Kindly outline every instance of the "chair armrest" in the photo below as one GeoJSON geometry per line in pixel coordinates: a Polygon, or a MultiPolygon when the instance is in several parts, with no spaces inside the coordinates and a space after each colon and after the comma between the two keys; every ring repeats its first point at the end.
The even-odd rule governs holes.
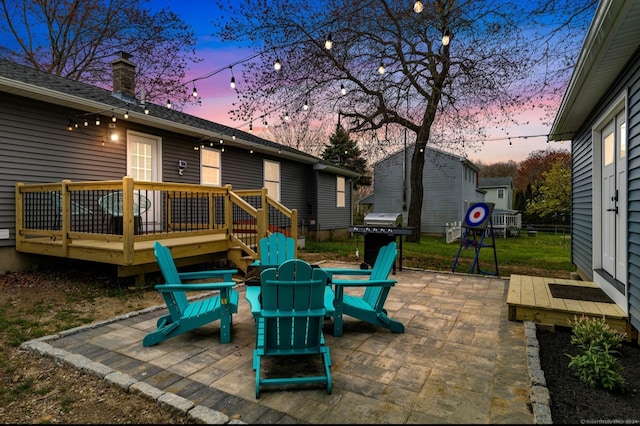
{"type": "Polygon", "coordinates": [[[393,286],[398,282],[395,280],[341,280],[332,280],[331,284],[333,285],[345,287],[389,287],[393,286]]]}
{"type": "Polygon", "coordinates": [[[160,284],[155,286],[155,289],[160,292],[188,291],[199,291],[220,290],[229,289],[233,288],[236,284],[235,282],[216,282],[214,283],[183,284],[160,284]]]}
{"type": "Polygon", "coordinates": [[[245,295],[246,300],[249,302],[251,310],[252,316],[259,315],[261,310],[260,296],[261,288],[258,286],[252,286],[246,288],[245,295]]]}
{"type": "Polygon", "coordinates": [[[333,290],[331,289],[330,285],[326,285],[324,297],[325,309],[328,316],[334,316],[335,312],[335,308],[334,304],[335,294],[333,290]]]}
{"type": "Polygon", "coordinates": [[[371,269],[360,269],[338,268],[320,268],[327,273],[330,279],[333,279],[334,274],[335,275],[366,276],[370,276],[373,270],[371,269]]]}
{"type": "Polygon", "coordinates": [[[218,278],[222,277],[224,281],[232,281],[232,275],[237,274],[239,270],[235,269],[229,269],[227,270],[212,270],[206,271],[186,272],[178,273],[178,276],[182,279],[186,280],[203,279],[218,278]]]}

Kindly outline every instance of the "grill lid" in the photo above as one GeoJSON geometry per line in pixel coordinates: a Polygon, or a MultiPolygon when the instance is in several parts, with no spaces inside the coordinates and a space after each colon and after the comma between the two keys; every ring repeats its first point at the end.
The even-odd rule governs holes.
{"type": "Polygon", "coordinates": [[[368,213],[364,218],[364,225],[371,226],[402,227],[402,213],[368,213]]]}

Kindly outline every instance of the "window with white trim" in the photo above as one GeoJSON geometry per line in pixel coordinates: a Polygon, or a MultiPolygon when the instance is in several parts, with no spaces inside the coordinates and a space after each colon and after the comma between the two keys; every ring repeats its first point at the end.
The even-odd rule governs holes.
{"type": "Polygon", "coordinates": [[[280,198],[280,185],[281,187],[280,178],[281,180],[280,171],[280,163],[268,160],[264,160],[264,186],[267,190],[268,194],[277,201],[281,201],[280,198]]]}
{"type": "Polygon", "coordinates": [[[219,150],[202,147],[201,150],[201,185],[221,186],[221,151],[219,150]]]}
{"type": "Polygon", "coordinates": [[[345,178],[341,176],[337,176],[336,187],[336,207],[345,207],[346,203],[346,189],[345,178]]]}
{"type": "Polygon", "coordinates": [[[503,189],[497,189],[497,198],[500,199],[504,199],[504,194],[505,190],[503,189]]]}

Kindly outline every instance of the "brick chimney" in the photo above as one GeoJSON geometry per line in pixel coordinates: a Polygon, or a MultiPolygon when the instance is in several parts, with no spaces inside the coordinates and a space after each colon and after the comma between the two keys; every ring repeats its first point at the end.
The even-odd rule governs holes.
{"type": "Polygon", "coordinates": [[[112,70],[113,88],[112,90],[113,96],[126,101],[134,103],[135,101],[135,71],[136,65],[128,60],[132,56],[125,52],[121,51],[117,53],[119,57],[112,62],[112,70]]]}

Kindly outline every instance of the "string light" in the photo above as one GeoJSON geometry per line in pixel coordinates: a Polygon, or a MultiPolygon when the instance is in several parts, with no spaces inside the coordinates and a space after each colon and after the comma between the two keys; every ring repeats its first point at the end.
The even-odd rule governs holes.
{"type": "MultiPolygon", "coordinates": [[[[236,89],[236,83],[232,68],[234,65],[248,61],[264,53],[264,52],[252,55],[251,57],[240,60],[235,63],[223,68],[210,73],[204,76],[191,80],[193,87],[192,95],[196,98],[199,96],[195,85],[195,81],[207,78],[217,74],[225,68],[230,68],[232,75],[230,85],[232,89],[236,89]]],[[[443,32],[442,37],[442,45],[447,46],[450,42],[452,37],[450,31],[447,27],[443,32]]],[[[332,32],[329,32],[324,44],[325,49],[330,50],[333,46],[332,32]]],[[[424,10],[424,5],[422,1],[416,0],[413,6],[415,13],[420,13],[424,10]]],[[[381,76],[387,72],[382,61],[377,71],[381,76]]],[[[148,107],[145,103],[143,94],[141,104],[144,108],[144,114],[148,115],[150,112],[148,107]]],[[[276,70],[280,70],[282,65],[278,57],[273,65],[276,70]]],[[[306,112],[309,108],[309,99],[308,95],[302,108],[306,112]]],[[[340,92],[343,97],[348,92],[343,83],[340,87],[340,92]]],[[[127,108],[124,114],[124,119],[129,119],[129,110],[127,108]]],[[[285,112],[284,120],[289,122],[290,118],[288,112],[285,112]]],[[[68,128],[71,128],[72,124],[77,128],[79,122],[70,122],[68,128]]],[[[96,116],[96,125],[100,125],[99,112],[96,116]]],[[[168,100],[166,106],[171,109],[172,105],[170,100],[168,100]]],[[[116,116],[112,112],[112,122],[116,122],[116,116]]],[[[85,117],[84,122],[84,126],[89,126],[85,117]]],[[[265,119],[264,123],[265,127],[269,127],[265,119]]],[[[250,132],[252,129],[252,123],[250,123],[250,132]]],[[[232,138],[235,140],[235,133],[232,138]]]]}
{"type": "Polygon", "coordinates": [[[449,29],[447,27],[443,33],[442,39],[442,43],[445,47],[446,46],[450,43],[451,38],[451,34],[449,29]]]}
{"type": "Polygon", "coordinates": [[[329,35],[325,42],[325,47],[328,51],[329,50],[332,48],[333,45],[332,36],[330,32],[329,35]]]}

